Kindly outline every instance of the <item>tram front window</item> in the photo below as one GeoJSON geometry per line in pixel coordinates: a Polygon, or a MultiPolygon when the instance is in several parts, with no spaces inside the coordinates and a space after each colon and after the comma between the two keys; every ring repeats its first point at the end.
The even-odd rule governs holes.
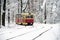
{"type": "Polygon", "coordinates": [[[31,16],[26,16],[26,18],[33,18],[32,14],[31,16]]]}

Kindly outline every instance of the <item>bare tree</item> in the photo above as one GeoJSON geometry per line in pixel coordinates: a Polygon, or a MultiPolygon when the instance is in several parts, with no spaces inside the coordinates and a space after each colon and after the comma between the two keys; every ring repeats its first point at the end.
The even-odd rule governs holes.
{"type": "Polygon", "coordinates": [[[0,1],[0,29],[1,27],[1,0],[0,1]]]}

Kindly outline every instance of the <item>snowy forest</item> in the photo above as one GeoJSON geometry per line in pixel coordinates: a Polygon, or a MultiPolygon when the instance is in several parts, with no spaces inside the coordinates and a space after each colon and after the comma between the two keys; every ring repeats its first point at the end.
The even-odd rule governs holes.
{"type": "Polygon", "coordinates": [[[1,1],[0,6],[1,4],[1,9],[0,20],[0,24],[2,24],[2,18],[1,14],[2,16],[5,12],[5,24],[8,24],[10,22],[11,23],[15,23],[15,18],[16,14],[26,13],[31,12],[29,13],[34,13],[34,22],[41,23],[53,24],[60,23],[60,14],[59,9],[60,11],[60,4],[59,6],[60,0],[1,0],[0,3],[1,1]],[[3,10],[4,5],[5,3],[5,10],[3,10]],[[8,18],[9,17],[11,18],[8,18]]]}
{"type": "Polygon", "coordinates": [[[60,40],[60,0],[0,0],[0,40],[60,40]]]}

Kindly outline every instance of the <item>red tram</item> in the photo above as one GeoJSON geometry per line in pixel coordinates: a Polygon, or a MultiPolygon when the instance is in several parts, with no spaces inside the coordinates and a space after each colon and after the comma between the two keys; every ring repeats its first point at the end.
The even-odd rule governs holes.
{"type": "Polygon", "coordinates": [[[34,21],[34,18],[32,13],[20,13],[22,14],[17,14],[16,17],[16,24],[28,25],[33,25],[34,21]]]}

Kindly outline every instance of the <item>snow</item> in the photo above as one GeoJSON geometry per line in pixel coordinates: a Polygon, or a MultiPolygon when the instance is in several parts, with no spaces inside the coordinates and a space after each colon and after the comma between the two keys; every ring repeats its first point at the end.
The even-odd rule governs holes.
{"type": "Polygon", "coordinates": [[[43,5],[40,7],[43,8],[45,6],[46,0],[44,0],[43,5]]]}
{"type": "Polygon", "coordinates": [[[13,27],[13,24],[12,27],[4,27],[0,29],[0,40],[33,40],[35,38],[35,40],[56,40],[56,39],[59,39],[60,36],[59,36],[60,34],[59,34],[59,28],[58,27],[60,26],[58,24],[40,24],[40,23],[34,23],[34,25],[33,26],[22,26],[22,25],[17,25],[17,24],[14,24],[15,27],[13,27]],[[39,34],[43,33],[40,37],[39,34]],[[48,30],[47,32],[44,31],[48,30]],[[48,30],[49,28],[50,30],[48,30]],[[43,32],[45,32],[44,34],[43,32]],[[37,36],[39,36],[38,38],[37,36]],[[37,37],[37,38],[36,38],[37,37]]]}
{"type": "Polygon", "coordinates": [[[60,40],[60,32],[59,31],[60,27],[59,26],[55,24],[54,26],[53,24],[53,29],[50,30],[42,35],[35,40],[60,40]]]}

